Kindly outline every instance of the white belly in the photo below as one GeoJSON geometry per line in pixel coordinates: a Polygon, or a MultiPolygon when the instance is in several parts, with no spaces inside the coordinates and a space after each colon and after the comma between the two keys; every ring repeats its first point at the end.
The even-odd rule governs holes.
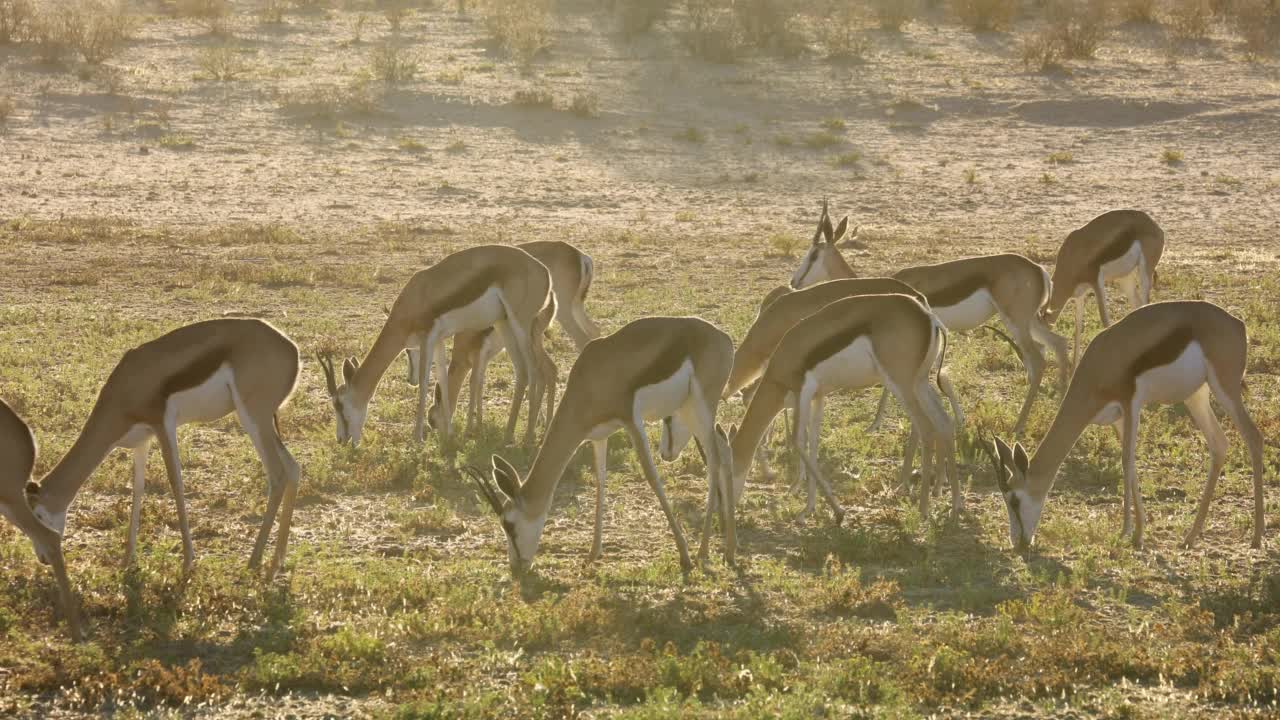
{"type": "Polygon", "coordinates": [[[235,408],[231,390],[234,376],[230,366],[225,363],[207,379],[199,385],[171,395],[166,404],[166,419],[172,418],[175,427],[192,422],[209,422],[220,418],[232,412],[235,408]]]}
{"type": "Polygon", "coordinates": [[[1091,420],[1091,423],[1101,425],[1112,425],[1120,419],[1122,414],[1122,408],[1120,404],[1116,402],[1110,402],[1091,420]]]}
{"type": "Polygon", "coordinates": [[[1149,369],[1138,376],[1135,383],[1135,403],[1139,405],[1182,402],[1196,391],[1208,381],[1208,362],[1198,342],[1192,340],[1175,361],[1169,364],[1149,369]]]}
{"type": "Polygon", "coordinates": [[[1103,282],[1129,276],[1137,270],[1142,257],[1141,244],[1135,241],[1122,256],[1102,265],[1099,272],[1099,280],[1103,282]]]}
{"type": "Polygon", "coordinates": [[[501,291],[496,287],[491,287],[470,303],[447,311],[437,318],[433,329],[443,336],[449,336],[464,330],[478,330],[490,327],[506,317],[501,298],[501,291]]]}
{"type": "Polygon", "coordinates": [[[943,307],[935,306],[931,308],[945,328],[955,331],[963,331],[977,328],[987,321],[996,311],[996,306],[989,291],[985,288],[980,288],[967,298],[956,304],[943,307]]]}
{"type": "Polygon", "coordinates": [[[637,420],[646,421],[656,420],[673,414],[685,404],[690,394],[690,389],[693,378],[693,368],[691,360],[686,359],[672,376],[657,383],[639,388],[635,393],[633,404],[633,415],[637,420]]]}
{"type": "Polygon", "coordinates": [[[862,336],[835,354],[820,362],[806,373],[805,384],[815,383],[814,392],[820,395],[835,389],[856,389],[879,384],[881,380],[870,337],[862,336]]]}
{"type": "Polygon", "coordinates": [[[116,447],[132,449],[153,437],[153,429],[146,425],[139,424],[133,426],[120,441],[117,442],[116,447]]]}

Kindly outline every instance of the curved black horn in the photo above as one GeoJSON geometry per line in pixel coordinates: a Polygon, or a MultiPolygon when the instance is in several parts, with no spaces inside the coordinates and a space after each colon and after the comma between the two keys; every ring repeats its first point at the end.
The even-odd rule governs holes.
{"type": "Polygon", "coordinates": [[[317,354],[316,358],[325,375],[327,388],[330,395],[336,397],[338,391],[331,357],[317,354]]]}

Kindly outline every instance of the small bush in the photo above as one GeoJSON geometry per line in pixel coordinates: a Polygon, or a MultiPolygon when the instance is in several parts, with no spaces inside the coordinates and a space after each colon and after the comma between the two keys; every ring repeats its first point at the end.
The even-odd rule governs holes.
{"type": "Polygon", "coordinates": [[[0,96],[0,125],[6,124],[16,108],[16,104],[12,96],[0,96]]]}
{"type": "Polygon", "coordinates": [[[404,22],[409,16],[412,11],[402,2],[395,2],[383,8],[383,13],[387,20],[390,30],[394,33],[400,33],[404,22]]]}
{"type": "Polygon", "coordinates": [[[1244,41],[1246,50],[1250,55],[1257,56],[1273,53],[1280,45],[1280,4],[1273,0],[1237,0],[1233,8],[1233,23],[1237,32],[1244,41]]]}
{"type": "Polygon", "coordinates": [[[29,38],[36,15],[34,3],[30,0],[0,0],[0,44],[20,41],[29,38]]]}
{"type": "Polygon", "coordinates": [[[596,117],[599,113],[599,102],[597,94],[588,91],[578,91],[573,96],[568,107],[568,111],[579,117],[587,118],[596,117]]]}
{"type": "Polygon", "coordinates": [[[1045,72],[1052,70],[1061,66],[1063,55],[1061,46],[1056,36],[1048,28],[1025,36],[1021,40],[1021,56],[1023,63],[1027,68],[1045,72]]]}
{"type": "Polygon", "coordinates": [[[1156,0],[1121,0],[1118,4],[1119,15],[1124,21],[1150,23],[1156,21],[1156,0]]]}
{"type": "Polygon", "coordinates": [[[871,5],[880,28],[887,30],[899,31],[906,25],[914,20],[920,9],[919,0],[871,0],[871,5]]]}
{"type": "Polygon", "coordinates": [[[222,82],[232,80],[247,69],[240,60],[238,50],[230,45],[221,45],[206,48],[199,57],[198,62],[204,76],[210,79],[222,82]]]}
{"type": "Polygon", "coordinates": [[[693,56],[706,61],[721,63],[731,63],[736,61],[741,52],[744,42],[741,32],[730,9],[723,0],[686,0],[686,20],[687,26],[683,35],[685,45],[693,56]]]}
{"type": "Polygon", "coordinates": [[[1178,40],[1201,40],[1208,36],[1211,24],[1213,13],[1208,0],[1174,0],[1169,10],[1168,26],[1172,35],[1178,40]]]}
{"type": "Polygon", "coordinates": [[[531,64],[538,53],[551,46],[551,0],[488,0],[483,6],[484,17],[490,34],[504,49],[508,54],[523,65],[531,64]]]}
{"type": "Polygon", "coordinates": [[[862,157],[860,153],[856,151],[851,151],[837,156],[833,162],[838,167],[855,167],[860,161],[862,157]]]}
{"type": "Polygon", "coordinates": [[[388,85],[411,81],[418,72],[419,64],[417,58],[398,43],[392,42],[384,42],[375,47],[372,51],[370,57],[370,71],[374,77],[381,80],[388,85]]]}
{"type": "Polygon", "coordinates": [[[793,0],[735,0],[732,5],[734,13],[746,43],[759,48],[785,49],[793,43],[793,22],[797,14],[793,0]]]}
{"type": "Polygon", "coordinates": [[[698,128],[693,126],[687,126],[684,130],[677,133],[673,136],[675,139],[682,140],[693,143],[702,143],[706,141],[706,137],[705,132],[698,128]]]}
{"type": "Polygon", "coordinates": [[[554,97],[550,90],[543,88],[530,87],[517,90],[512,94],[510,104],[518,107],[549,109],[554,108],[554,97]]]}
{"type": "Polygon", "coordinates": [[[828,60],[846,62],[861,62],[870,48],[870,41],[861,29],[861,22],[852,3],[840,3],[826,20],[817,25],[817,39],[828,60]]]}
{"type": "Polygon", "coordinates": [[[1060,46],[1062,54],[1067,59],[1093,58],[1106,35],[1107,7],[1107,0],[1056,0],[1049,6],[1048,19],[1052,34],[1060,46]]]}
{"type": "Polygon", "coordinates": [[[1019,5],[1018,0],[952,0],[952,11],[964,25],[976,32],[1002,30],[1008,27],[1016,15],[1019,5]]]}
{"type": "Polygon", "coordinates": [[[230,0],[178,0],[175,6],[175,14],[179,17],[195,20],[214,35],[227,35],[230,31],[230,20],[233,9],[230,0]]]}
{"type": "Polygon", "coordinates": [[[1182,151],[1171,148],[1167,148],[1161,153],[1161,158],[1164,163],[1170,165],[1174,165],[1181,164],[1184,159],[1184,155],[1182,151]]]}

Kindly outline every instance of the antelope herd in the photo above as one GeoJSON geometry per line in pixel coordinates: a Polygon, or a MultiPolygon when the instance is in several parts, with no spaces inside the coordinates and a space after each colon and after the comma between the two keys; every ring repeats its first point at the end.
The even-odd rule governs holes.
{"type": "MultiPolygon", "coordinates": [[[[1264,528],[1262,437],[1241,400],[1248,342],[1243,322],[1204,300],[1150,303],[1165,234],[1146,212],[1110,211],[1066,235],[1051,275],[1037,263],[1016,253],[980,256],[903,269],[892,277],[859,278],[837,247],[848,231],[847,216],[834,228],[825,202],[811,244],[789,284],[771,291],[737,350],[728,334],[698,317],[645,317],[603,338],[583,304],[595,274],[592,258],[563,241],[480,246],[453,253],[408,280],[364,360],[342,360],[320,357],[340,443],[359,443],[378,382],[403,351],[409,356],[409,382],[417,387],[415,439],[423,443],[428,425],[447,441],[462,382],[471,374],[466,432],[482,425],[485,367],[505,349],[516,377],[504,438],[511,445],[522,406],[529,401],[524,444],[532,449],[546,397],[545,431],[527,474],[495,454],[490,471],[465,467],[504,528],[512,576],[525,574],[535,558],[559,480],[581,444],[592,443],[597,491],[591,560],[601,557],[608,437],[624,429],[670,526],[684,572],[693,567],[679,520],[670,505],[644,429],[647,421],[662,420],[659,456],[672,461],[693,438],[705,463],[709,491],[698,559],[705,562],[714,519],[720,518],[725,562],[736,561],[735,513],[753,463],[778,415],[791,415],[787,438],[808,491],[807,516],[821,491],[839,525],[845,513],[817,461],[825,397],[832,392],[882,385],[876,428],[892,393],[911,420],[898,482],[908,488],[916,447],[921,447],[920,510],[947,479],[954,513],[964,509],[954,445],[965,416],[944,362],[951,333],[982,327],[997,315],[1026,368],[1029,386],[1011,433],[1024,432],[1046,365],[1046,349],[1054,354],[1064,392],[1056,415],[1034,455],[997,437],[985,444],[1009,517],[1010,541],[1022,551],[1031,544],[1059,467],[1088,423],[1111,424],[1120,436],[1124,474],[1123,533],[1141,548],[1146,520],[1135,461],[1140,411],[1148,404],[1182,402],[1206,439],[1210,456],[1208,477],[1185,545],[1198,539],[1227,453],[1227,441],[1209,402],[1212,395],[1224,407],[1249,448],[1254,484],[1253,548],[1261,548],[1264,528]],[[557,404],[557,371],[542,338],[556,319],[579,351],[557,404]],[[1106,307],[1106,283],[1118,281],[1135,309],[1113,326],[1106,307]],[[1095,295],[1104,328],[1080,354],[1084,300],[1095,295]],[[726,430],[716,421],[720,402],[740,393],[746,408],[740,424],[726,430]],[[1051,325],[1070,300],[1076,301],[1073,351],[1051,325]],[[453,336],[453,357],[446,360],[445,340],[453,336]]],[[[160,444],[182,534],[185,574],[194,560],[177,445],[177,426],[236,414],[267,471],[268,503],[248,564],[256,569],[279,513],[276,549],[268,577],[284,562],[300,470],[281,438],[276,415],[298,382],[298,347],[268,323],[250,319],[220,319],[187,325],[125,353],[105,383],[76,442],[40,482],[31,481],[37,446],[28,425],[0,400],[1,513],[31,539],[38,559],[53,568],[64,614],[77,641],[82,632],[61,548],[68,509],[90,475],[114,448],[133,449],[133,500],[125,562],[133,563],[150,441],[160,444]]]]}

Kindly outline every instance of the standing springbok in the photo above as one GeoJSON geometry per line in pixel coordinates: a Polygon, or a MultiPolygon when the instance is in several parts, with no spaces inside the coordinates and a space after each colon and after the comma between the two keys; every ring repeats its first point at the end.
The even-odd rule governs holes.
{"type": "MultiPolygon", "coordinates": [[[[27,498],[34,516],[57,534],[59,543],[65,531],[68,510],[84,483],[114,448],[132,448],[134,458],[133,501],[125,563],[133,563],[145,481],[145,460],[152,438],[158,439],[174,498],[183,545],[183,574],[189,573],[194,559],[177,438],[177,428],[188,423],[213,421],[235,412],[265,468],[269,493],[267,506],[248,565],[257,569],[278,510],[281,514],[275,555],[267,576],[274,574],[285,558],[300,469],[280,438],[276,414],[291,395],[298,377],[299,357],[296,345],[270,324],[257,319],[227,318],[189,324],[126,352],[104,384],[78,438],[66,454],[40,482],[28,485],[27,498]]],[[[37,552],[49,553],[37,544],[37,552]]]]}
{"type": "MultiPolygon", "coordinates": [[[[735,352],[732,371],[723,394],[724,400],[739,391],[743,391],[744,403],[749,404],[755,389],[754,383],[764,374],[765,367],[788,331],[801,321],[835,301],[860,295],[905,294],[923,302],[923,296],[901,281],[889,278],[861,278],[829,281],[781,295],[761,311],[735,352]]],[[[689,432],[677,420],[669,419],[664,425],[660,453],[665,461],[674,459],[688,442],[689,432]]],[[[814,402],[816,422],[807,434],[811,454],[816,452],[823,410],[823,399],[819,397],[814,402]]],[[[941,374],[942,388],[947,395],[958,422],[962,422],[963,414],[947,375],[941,374]]],[[[766,475],[771,475],[764,453],[764,443],[760,442],[757,454],[766,475]]],[[[809,502],[811,508],[815,499],[811,496],[809,502]]],[[[800,472],[798,482],[806,473],[800,472]]]]}
{"type": "Polygon", "coordinates": [[[359,443],[367,416],[368,406],[384,373],[403,350],[412,347],[430,361],[419,363],[418,404],[415,423],[415,440],[424,441],[427,394],[429,390],[432,364],[440,374],[441,395],[445,412],[438,430],[442,444],[450,435],[451,390],[447,378],[444,340],[458,332],[496,327],[514,362],[516,385],[505,434],[506,443],[513,443],[517,419],[527,390],[531,409],[524,442],[532,446],[538,409],[546,385],[556,380],[542,375],[550,360],[543,346],[543,333],[555,311],[550,276],[545,266],[526,252],[512,246],[484,245],[452,253],[431,267],[414,274],[391,307],[384,326],[362,363],[347,357],[342,366],[343,384],[339,385],[331,358],[320,358],[337,418],[337,441],[359,443]]]}
{"type": "Polygon", "coordinates": [[[0,514],[11,522],[32,541],[35,553],[40,562],[51,567],[57,583],[60,603],[74,642],[80,642],[83,638],[78,612],[65,566],[60,533],[42,522],[32,511],[26,497],[37,453],[36,441],[28,426],[7,403],[0,399],[0,456],[4,462],[0,478],[0,514]]]}
{"type": "MultiPolygon", "coordinates": [[[[804,462],[811,489],[806,514],[814,512],[816,483],[831,507],[838,525],[845,514],[817,466],[817,443],[808,441],[821,423],[822,398],[831,392],[883,384],[900,400],[911,419],[913,433],[924,444],[920,506],[926,514],[933,480],[932,461],[936,453],[951,482],[953,510],[959,511],[963,505],[954,458],[954,426],[929,378],[945,353],[946,329],[924,304],[907,294],[853,296],[835,301],[795,324],[777,344],[744,416],[741,428],[731,432],[734,503],[741,497],[755,452],[770,423],[790,398],[797,416],[792,444],[804,462]]],[[[905,486],[915,441],[908,441],[900,478],[905,486]]]]}
{"type": "Polygon", "coordinates": [[[1020,443],[1012,447],[998,438],[994,443],[996,479],[1009,513],[1011,543],[1023,551],[1031,544],[1059,467],[1088,424],[1112,424],[1120,432],[1124,473],[1123,535],[1132,534],[1134,547],[1142,547],[1145,517],[1135,464],[1140,412],[1146,405],[1182,402],[1207,441],[1210,455],[1208,475],[1195,518],[1183,542],[1189,548],[1201,533],[1215,486],[1227,455],[1228,443],[1210,404],[1211,395],[1219,401],[1245,439],[1252,461],[1254,500],[1252,548],[1261,548],[1264,528],[1263,477],[1263,438],[1243,404],[1242,392],[1247,360],[1248,337],[1244,323],[1218,306],[1204,301],[1160,302],[1143,306],[1101,333],[1087,346],[1052,424],[1031,458],[1020,443]]]}
{"type": "Polygon", "coordinates": [[[1133,309],[1149,304],[1157,273],[1157,265],[1163,253],[1165,236],[1163,231],[1147,213],[1136,210],[1114,210],[1098,216],[1082,227],[1069,233],[1059,250],[1052,278],[1052,292],[1044,311],[1046,321],[1053,322],[1069,301],[1075,300],[1075,322],[1072,362],[1078,357],[1081,342],[1085,296],[1092,291],[1097,301],[1101,323],[1104,328],[1111,324],[1107,306],[1105,285],[1107,281],[1118,280],[1133,309]]]}
{"type": "MultiPolygon", "coordinates": [[[[644,422],[677,414],[689,425],[707,457],[708,505],[699,557],[706,558],[713,498],[729,496],[728,439],[715,421],[719,399],[731,368],[733,347],[729,336],[703,319],[686,317],[652,317],[635,320],[611,335],[589,343],[573,365],[565,389],[527,476],[523,480],[513,466],[497,455],[492,457],[492,483],[481,470],[469,470],[503,527],[508,541],[508,557],[513,578],[522,576],[530,567],[538,548],[556,486],[579,445],[588,440],[593,444],[597,489],[595,523],[590,559],[601,558],[608,439],[619,427],[627,432],[647,480],[656,494],[674,536],[682,568],[687,573],[692,567],[680,524],[667,499],[644,432],[644,422]]],[[[736,544],[732,503],[720,502],[726,561],[733,564],[736,544]]]]}
{"type": "MultiPolygon", "coordinates": [[[[558,241],[533,241],[515,245],[540,261],[550,271],[552,291],[555,295],[557,308],[555,318],[573,341],[578,352],[590,341],[600,336],[600,331],[585,309],[585,299],[594,277],[594,263],[590,257],[569,243],[558,241]]],[[[487,364],[505,349],[501,337],[491,327],[476,331],[469,330],[455,334],[447,372],[448,387],[460,389],[469,374],[471,379],[465,432],[470,433],[483,421],[483,398],[487,364]]],[[[438,385],[435,392],[435,402],[428,411],[428,424],[435,429],[444,419],[438,385]]],[[[407,349],[410,385],[417,383],[417,350],[407,349]]],[[[547,417],[548,422],[554,410],[556,388],[554,383],[549,383],[547,390],[547,417]]],[[[543,376],[556,377],[555,365],[543,367],[543,376]]],[[[455,411],[460,392],[453,392],[450,414],[455,411]]]]}
{"type": "MultiPolygon", "coordinates": [[[[1026,257],[1015,254],[996,254],[908,268],[899,271],[892,276],[908,284],[927,298],[929,307],[950,331],[961,332],[980,327],[995,315],[999,316],[1026,366],[1029,388],[1012,432],[1018,436],[1025,428],[1047,362],[1040,345],[1048,345],[1058,359],[1061,385],[1065,387],[1070,375],[1065,338],[1055,334],[1040,316],[1049,299],[1051,283],[1046,269],[1026,257]]],[[[828,280],[854,277],[854,272],[836,246],[847,226],[847,216],[834,231],[824,205],[824,213],[812,247],[793,276],[792,287],[800,288],[828,280]]],[[[878,426],[887,396],[883,396],[874,426],[878,426]]]]}

